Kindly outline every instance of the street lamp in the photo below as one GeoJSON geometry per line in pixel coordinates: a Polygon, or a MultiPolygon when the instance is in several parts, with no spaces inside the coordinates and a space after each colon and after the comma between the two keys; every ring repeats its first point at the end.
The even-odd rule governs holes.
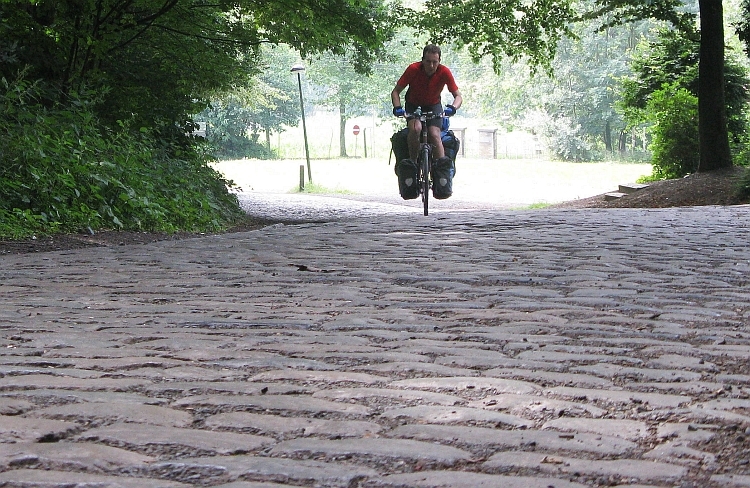
{"type": "Polygon", "coordinates": [[[310,160],[305,118],[304,105],[301,82],[301,73],[305,71],[305,67],[301,64],[295,64],[289,72],[297,74],[302,121],[304,141],[308,175],[308,180],[311,184],[312,182],[310,160]]]}

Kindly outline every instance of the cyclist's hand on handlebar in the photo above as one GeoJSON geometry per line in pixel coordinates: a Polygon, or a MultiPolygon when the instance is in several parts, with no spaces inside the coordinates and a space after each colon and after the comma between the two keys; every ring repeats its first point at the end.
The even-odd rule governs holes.
{"type": "Polygon", "coordinates": [[[448,117],[455,115],[455,114],[457,110],[453,105],[447,105],[444,110],[444,115],[448,117]]]}
{"type": "Polygon", "coordinates": [[[393,110],[393,115],[397,117],[405,117],[406,114],[404,109],[401,107],[394,107],[393,110]]]}

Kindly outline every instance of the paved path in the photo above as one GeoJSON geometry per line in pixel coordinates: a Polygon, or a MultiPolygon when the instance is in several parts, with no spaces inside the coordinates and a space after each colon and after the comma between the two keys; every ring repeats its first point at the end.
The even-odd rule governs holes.
{"type": "Polygon", "coordinates": [[[652,210],[436,212],[425,219],[417,208],[319,224],[279,225],[252,232],[143,245],[0,257],[2,352],[0,363],[0,487],[166,487],[203,486],[230,488],[301,486],[350,487],[446,487],[563,488],[593,486],[715,487],[750,486],[750,371],[749,207],[652,210]]]}

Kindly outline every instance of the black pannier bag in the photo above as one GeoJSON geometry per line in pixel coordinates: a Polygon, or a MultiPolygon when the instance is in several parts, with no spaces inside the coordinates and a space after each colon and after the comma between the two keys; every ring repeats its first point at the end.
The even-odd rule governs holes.
{"type": "Polygon", "coordinates": [[[399,191],[403,199],[415,199],[419,194],[417,183],[417,176],[418,176],[416,163],[409,159],[409,154],[407,138],[408,134],[408,128],[405,128],[393,134],[391,140],[393,152],[396,158],[395,171],[398,177],[399,191]]]}
{"type": "Polygon", "coordinates": [[[396,162],[395,169],[398,179],[399,191],[402,198],[406,200],[418,198],[419,193],[418,184],[417,180],[418,176],[418,169],[416,163],[412,161],[407,157],[396,162]]]}
{"type": "Polygon", "coordinates": [[[452,130],[442,132],[442,141],[446,156],[435,161],[432,166],[433,192],[433,196],[437,199],[444,199],[449,198],[452,194],[452,180],[456,173],[455,164],[455,159],[460,147],[460,142],[455,136],[452,130]]]}
{"type": "Polygon", "coordinates": [[[408,132],[408,128],[405,128],[395,133],[391,136],[392,149],[395,156],[396,162],[409,158],[408,141],[407,142],[408,132]]]}
{"type": "Polygon", "coordinates": [[[451,159],[454,163],[454,177],[455,175],[455,160],[460,148],[460,140],[456,138],[452,130],[448,130],[441,133],[441,137],[445,152],[445,155],[451,159]]]}
{"type": "MultiPolygon", "coordinates": [[[[407,143],[408,132],[408,128],[405,128],[393,134],[391,138],[392,148],[396,161],[400,161],[409,158],[408,141],[407,143]]],[[[460,140],[455,137],[455,136],[452,130],[442,131],[441,136],[442,141],[445,151],[445,155],[455,162],[456,157],[460,148],[460,140]]]]}
{"type": "Polygon", "coordinates": [[[450,157],[446,156],[435,160],[432,165],[433,195],[436,199],[444,199],[449,198],[452,194],[452,180],[455,173],[455,163],[450,157]]]}
{"type": "MultiPolygon", "coordinates": [[[[460,142],[451,130],[441,132],[441,137],[446,157],[433,162],[432,168],[433,190],[433,196],[437,199],[444,199],[452,196],[452,180],[455,175],[455,159],[460,147],[460,142]]],[[[395,171],[398,176],[399,184],[399,191],[403,199],[414,199],[420,194],[417,185],[417,165],[409,159],[408,142],[408,127],[396,132],[391,138],[392,149],[396,159],[395,171]]]]}

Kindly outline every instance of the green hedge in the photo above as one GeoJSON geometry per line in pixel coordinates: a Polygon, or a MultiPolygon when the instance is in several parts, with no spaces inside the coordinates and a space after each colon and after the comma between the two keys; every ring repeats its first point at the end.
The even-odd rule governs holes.
{"type": "Polygon", "coordinates": [[[22,80],[12,82],[2,79],[0,83],[0,133],[4,134],[0,154],[0,237],[4,238],[87,230],[112,229],[155,231],[208,231],[221,229],[242,215],[236,198],[227,188],[232,185],[208,165],[211,159],[196,141],[186,136],[162,136],[156,131],[148,129],[135,130],[126,122],[119,122],[117,127],[103,127],[92,113],[90,97],[78,96],[65,106],[46,107],[40,103],[42,87],[22,80]]]}

